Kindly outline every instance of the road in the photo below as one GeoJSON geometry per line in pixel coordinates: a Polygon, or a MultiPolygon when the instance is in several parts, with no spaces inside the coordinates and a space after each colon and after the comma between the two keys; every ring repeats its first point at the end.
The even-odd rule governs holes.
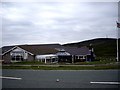
{"type": "Polygon", "coordinates": [[[118,70],[57,70],[59,71],[55,70],[18,70],[4,69],[2,72],[2,88],[118,88],[119,85],[120,87],[119,80],[120,82],[120,78],[118,78],[119,75],[118,70]],[[6,77],[8,78],[5,78],[6,77]]]}

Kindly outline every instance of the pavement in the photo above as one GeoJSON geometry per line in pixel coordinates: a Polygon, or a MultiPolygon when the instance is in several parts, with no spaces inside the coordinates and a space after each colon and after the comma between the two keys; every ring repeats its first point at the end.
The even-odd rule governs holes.
{"type": "Polygon", "coordinates": [[[3,69],[2,72],[2,77],[1,75],[2,83],[2,88],[118,88],[120,85],[120,80],[118,70],[19,70],[3,69]]]}

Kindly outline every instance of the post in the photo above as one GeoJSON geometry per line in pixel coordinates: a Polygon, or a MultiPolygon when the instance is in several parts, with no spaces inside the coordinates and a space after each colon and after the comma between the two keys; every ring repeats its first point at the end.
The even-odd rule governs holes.
{"type": "MultiPolygon", "coordinates": [[[[117,63],[119,60],[119,37],[117,33],[117,42],[116,40],[117,48],[117,63]]],[[[118,27],[118,29],[119,29],[119,28],[118,27]]]]}
{"type": "Polygon", "coordinates": [[[120,26],[120,22],[119,24],[120,18],[120,0],[118,3],[118,16],[117,29],[117,62],[119,62],[119,40],[120,30],[119,32],[120,26]]]}
{"type": "Polygon", "coordinates": [[[115,22],[117,23],[116,34],[117,38],[116,42],[117,48],[117,59],[116,57],[118,63],[119,59],[119,44],[118,46],[119,42],[119,33],[120,23],[119,22],[115,22]]]}
{"type": "Polygon", "coordinates": [[[45,59],[45,65],[46,63],[46,57],[45,59]]]}
{"type": "Polygon", "coordinates": [[[119,56],[118,45],[118,38],[117,40],[117,63],[119,60],[119,56]]]}
{"type": "Polygon", "coordinates": [[[39,58],[38,60],[38,69],[39,67],[39,58]]]}

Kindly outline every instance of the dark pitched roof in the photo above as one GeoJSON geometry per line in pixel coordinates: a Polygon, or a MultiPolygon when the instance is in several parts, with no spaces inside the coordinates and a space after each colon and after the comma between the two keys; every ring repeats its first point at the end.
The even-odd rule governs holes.
{"type": "MultiPolygon", "coordinates": [[[[64,50],[72,55],[83,55],[90,54],[89,49],[88,47],[84,46],[80,48],[76,47],[73,47],[63,46],[59,44],[41,44],[37,45],[16,45],[19,47],[35,55],[39,55],[50,54],[54,54],[58,52],[59,50],[64,49],[64,50]]],[[[6,47],[2,47],[2,53],[4,53],[11,49],[15,47],[16,46],[4,46],[6,47]]]]}
{"type": "Polygon", "coordinates": [[[58,44],[38,44],[36,45],[17,45],[9,46],[5,46],[1,48],[0,49],[2,52],[2,54],[5,53],[16,46],[17,46],[31,53],[36,55],[37,54],[42,54],[40,55],[45,54],[52,54],[57,52],[59,51],[55,49],[55,47],[59,47],[62,45],[58,44]]]}
{"type": "Polygon", "coordinates": [[[2,52],[2,54],[11,49],[16,46],[5,46],[1,48],[2,52]]]}
{"type": "Polygon", "coordinates": [[[66,52],[67,52],[73,55],[85,55],[90,54],[89,48],[85,46],[79,48],[77,47],[66,47],[64,48],[66,52]]]}
{"type": "Polygon", "coordinates": [[[53,48],[48,47],[43,45],[20,45],[22,46],[17,46],[27,51],[33,53],[31,54],[38,55],[49,54],[53,54],[58,52],[59,51],[53,48]]]}

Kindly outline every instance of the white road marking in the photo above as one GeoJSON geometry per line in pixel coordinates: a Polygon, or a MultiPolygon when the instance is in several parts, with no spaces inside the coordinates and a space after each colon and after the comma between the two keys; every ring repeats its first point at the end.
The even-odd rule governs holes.
{"type": "Polygon", "coordinates": [[[8,77],[0,76],[0,78],[5,79],[12,79],[21,80],[23,78],[12,77],[8,77]]]}
{"type": "Polygon", "coordinates": [[[98,84],[120,84],[120,82],[91,82],[89,83],[98,84]]]}

